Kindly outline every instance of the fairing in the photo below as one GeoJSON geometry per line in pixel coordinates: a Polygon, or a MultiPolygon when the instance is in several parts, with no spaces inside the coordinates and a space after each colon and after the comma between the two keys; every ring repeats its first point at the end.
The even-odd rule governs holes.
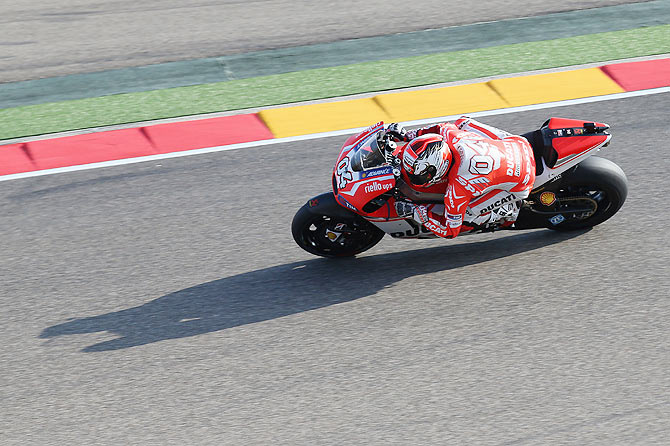
{"type": "Polygon", "coordinates": [[[579,120],[560,118],[551,118],[548,123],[547,128],[552,132],[548,132],[551,138],[552,146],[556,152],[557,158],[554,168],[559,167],[574,158],[585,154],[592,149],[600,146],[607,142],[610,136],[606,131],[610,127],[606,124],[602,123],[587,122],[579,120]]]}
{"type": "Polygon", "coordinates": [[[395,185],[395,177],[392,166],[387,163],[382,152],[377,143],[376,133],[384,128],[381,122],[348,139],[341,151],[333,173],[333,192],[339,204],[361,214],[368,215],[377,211],[378,207],[371,212],[370,206],[366,207],[371,201],[380,196],[391,191],[395,185]]]}
{"type": "Polygon", "coordinates": [[[537,164],[543,163],[536,178],[535,184],[536,188],[551,180],[567,170],[573,167],[609,143],[611,136],[607,131],[609,124],[554,117],[545,122],[540,130],[544,147],[540,149],[534,147],[537,164]],[[542,159],[537,159],[540,153],[542,159]]]}

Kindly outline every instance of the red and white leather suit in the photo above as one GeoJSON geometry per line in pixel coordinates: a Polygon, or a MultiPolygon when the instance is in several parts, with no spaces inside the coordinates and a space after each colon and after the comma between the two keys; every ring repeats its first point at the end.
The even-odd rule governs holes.
{"type": "Polygon", "coordinates": [[[470,118],[463,117],[454,123],[443,123],[407,132],[407,137],[411,139],[429,133],[438,133],[443,137],[446,143],[442,150],[452,150],[453,161],[446,178],[438,182],[446,186],[443,211],[441,205],[416,206],[413,217],[438,236],[449,238],[456,237],[460,232],[470,230],[476,225],[484,225],[496,221],[511,225],[519,213],[518,202],[529,195],[535,179],[535,163],[532,149],[526,139],[476,121],[470,118]]]}

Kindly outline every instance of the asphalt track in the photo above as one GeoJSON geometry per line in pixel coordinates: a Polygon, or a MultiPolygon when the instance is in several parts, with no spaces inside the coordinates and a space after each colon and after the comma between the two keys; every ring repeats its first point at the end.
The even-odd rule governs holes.
{"type": "Polygon", "coordinates": [[[486,122],[517,132],[529,131],[550,115],[601,120],[612,124],[613,144],[602,154],[622,166],[631,183],[627,203],[613,219],[586,233],[558,234],[548,230],[416,242],[387,239],[359,258],[337,261],[316,258],[300,250],[291,239],[289,227],[294,211],[311,196],[328,189],[330,169],[343,138],[331,138],[5,182],[0,191],[2,309],[0,364],[2,413],[0,425],[2,444],[208,444],[367,445],[666,444],[670,434],[670,368],[668,319],[670,315],[667,236],[669,172],[667,110],[670,93],[484,118],[486,122]]]}
{"type": "Polygon", "coordinates": [[[564,0],[560,3],[543,0],[516,0],[511,8],[506,0],[482,0],[465,4],[459,1],[420,0],[409,5],[405,0],[341,0],[334,2],[317,2],[306,0],[215,1],[211,0],[147,0],[140,2],[125,0],[54,0],[13,2],[0,0],[0,29],[0,82],[10,82],[176,61],[245,53],[252,51],[290,47],[428,29],[613,5],[642,2],[626,0],[564,0]]]}
{"type": "MultiPolygon", "coordinates": [[[[628,33],[637,28],[637,32],[649,31],[639,28],[670,24],[670,0],[654,0],[648,2],[634,3],[560,12],[556,13],[408,32],[311,44],[212,57],[168,62],[15,82],[0,83],[0,106],[5,108],[135,92],[221,82],[353,64],[427,55],[574,37],[626,30],[628,36],[620,36],[619,43],[595,44],[602,50],[588,54],[589,47],[574,48],[575,42],[565,43],[570,51],[580,53],[582,62],[604,61],[637,54],[659,52],[663,45],[663,36],[633,36],[628,33]],[[636,40],[655,40],[657,45],[639,53],[633,48],[628,49],[629,53],[616,52],[611,46],[629,45],[636,40]]],[[[27,61],[25,57],[0,59],[0,82],[6,78],[7,70],[20,69],[27,61]]],[[[469,78],[479,77],[478,71],[486,68],[465,57],[461,72],[470,72],[469,78]]],[[[577,64],[574,53],[565,60],[565,55],[552,53],[557,65],[577,64]]],[[[507,59],[528,58],[523,49],[517,46],[517,55],[507,55],[507,59]]],[[[534,48],[535,63],[541,66],[544,51],[534,48]]],[[[40,71],[23,70],[23,76],[36,77],[40,71]]],[[[245,86],[246,96],[256,96],[253,86],[245,86]]],[[[419,62],[415,61],[415,70],[428,69],[419,62]]],[[[405,75],[399,67],[400,85],[406,86],[401,80],[405,75]]],[[[301,80],[295,79],[293,83],[309,82],[310,76],[301,80]]],[[[489,64],[496,66],[501,61],[489,60],[489,64]]],[[[520,71],[519,65],[510,71],[520,71]]],[[[387,88],[378,84],[377,89],[387,88]]],[[[257,104],[263,99],[256,97],[257,104]]],[[[369,30],[367,25],[360,30],[369,30]]]]}

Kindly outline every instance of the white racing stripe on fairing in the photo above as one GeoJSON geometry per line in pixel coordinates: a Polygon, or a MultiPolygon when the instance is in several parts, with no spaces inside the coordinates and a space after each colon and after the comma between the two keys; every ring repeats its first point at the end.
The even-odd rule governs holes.
{"type": "MultiPolygon", "coordinates": [[[[0,182],[33,177],[108,167],[188,156],[243,149],[308,140],[347,135],[361,132],[369,127],[368,126],[356,128],[267,140],[243,143],[155,155],[102,162],[20,173],[0,176],[0,182]]],[[[469,113],[467,115],[474,118],[558,107],[629,98],[670,92],[670,87],[659,88],[576,99],[500,109],[469,113]]],[[[438,122],[454,120],[463,115],[459,114],[405,122],[404,125],[408,126],[434,124],[438,122]]]]}

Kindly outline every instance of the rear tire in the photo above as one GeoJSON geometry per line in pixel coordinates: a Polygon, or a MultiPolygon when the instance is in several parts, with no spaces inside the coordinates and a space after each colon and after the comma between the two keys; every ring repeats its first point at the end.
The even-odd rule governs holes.
{"type": "Polygon", "coordinates": [[[559,204],[559,211],[561,198],[576,200],[582,199],[585,203],[595,203],[595,209],[591,214],[571,215],[563,215],[566,219],[559,224],[547,226],[552,230],[567,231],[589,228],[599,224],[611,218],[622,206],[627,196],[628,187],[627,179],[622,169],[614,163],[606,159],[597,157],[590,157],[579,164],[575,170],[562,180],[559,187],[551,190],[556,194],[559,204]]]}
{"type": "Polygon", "coordinates": [[[325,195],[319,196],[319,206],[311,207],[307,204],[303,205],[294,216],[292,223],[292,235],[297,244],[306,251],[312,254],[324,257],[349,257],[354,256],[371,248],[379,242],[386,233],[358,215],[348,211],[337,204],[332,196],[325,195]],[[332,206],[334,202],[337,212],[328,212],[332,206]]]}

